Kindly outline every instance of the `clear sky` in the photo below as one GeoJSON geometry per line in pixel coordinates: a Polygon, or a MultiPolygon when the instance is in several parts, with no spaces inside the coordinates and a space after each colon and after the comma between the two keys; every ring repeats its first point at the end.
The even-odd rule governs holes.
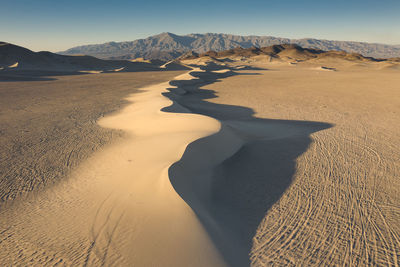
{"type": "Polygon", "coordinates": [[[155,1],[147,0],[136,1],[100,0],[95,1],[75,0],[0,0],[0,40],[20,45],[36,51],[42,50],[59,51],[78,45],[100,43],[111,41],[129,41],[164,32],[180,34],[213,32],[246,35],[269,35],[278,37],[299,38],[309,37],[322,39],[364,41],[392,44],[400,44],[400,0],[287,0],[259,0],[255,1],[215,0],[211,1],[207,0],[188,1],[174,0],[155,1]]]}

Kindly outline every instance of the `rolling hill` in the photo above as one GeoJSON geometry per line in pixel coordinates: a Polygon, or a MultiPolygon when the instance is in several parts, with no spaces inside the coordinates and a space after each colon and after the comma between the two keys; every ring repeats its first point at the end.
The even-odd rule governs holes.
{"type": "Polygon", "coordinates": [[[186,60],[206,57],[215,59],[222,58],[248,58],[261,55],[268,56],[269,61],[278,60],[292,62],[300,62],[310,60],[317,60],[329,58],[334,59],[340,59],[349,61],[368,62],[388,61],[393,62],[396,60],[392,59],[376,59],[372,57],[366,57],[357,53],[349,53],[342,51],[337,51],[333,50],[329,51],[325,51],[317,49],[308,48],[304,48],[296,44],[281,44],[258,48],[259,47],[244,48],[238,47],[236,48],[218,52],[214,51],[209,51],[200,54],[192,52],[189,52],[184,54],[177,59],[182,60],[186,60]]]}

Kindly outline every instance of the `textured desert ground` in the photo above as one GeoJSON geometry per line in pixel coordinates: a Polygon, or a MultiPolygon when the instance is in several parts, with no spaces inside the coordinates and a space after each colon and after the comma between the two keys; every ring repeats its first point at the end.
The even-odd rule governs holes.
{"type": "Polygon", "coordinates": [[[192,67],[192,71],[100,74],[57,77],[55,81],[0,82],[1,155],[0,265],[35,266],[264,266],[387,265],[396,266],[400,265],[400,124],[400,74],[398,65],[381,62],[367,63],[330,59],[302,62],[273,61],[263,57],[255,57],[250,60],[230,58],[218,61],[205,58],[182,61],[192,67]]]}

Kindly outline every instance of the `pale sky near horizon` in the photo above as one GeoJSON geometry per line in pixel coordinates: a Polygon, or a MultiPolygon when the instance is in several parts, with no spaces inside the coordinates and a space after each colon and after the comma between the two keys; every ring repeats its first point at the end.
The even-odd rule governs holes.
{"type": "Polygon", "coordinates": [[[278,37],[360,41],[393,44],[400,45],[400,0],[338,0],[334,1],[322,0],[303,0],[269,1],[265,0],[249,1],[207,0],[190,2],[181,0],[165,1],[107,1],[103,0],[89,1],[16,0],[10,1],[0,0],[0,40],[26,47],[35,51],[45,50],[57,52],[79,45],[102,43],[112,41],[130,41],[165,32],[180,34],[213,32],[243,35],[266,35],[278,37]]]}

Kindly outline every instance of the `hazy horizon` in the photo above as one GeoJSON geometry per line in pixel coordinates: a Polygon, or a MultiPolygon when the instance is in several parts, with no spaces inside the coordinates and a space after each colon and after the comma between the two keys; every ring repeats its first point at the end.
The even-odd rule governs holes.
{"type": "Polygon", "coordinates": [[[131,41],[166,32],[182,35],[193,33],[223,33],[239,35],[252,35],[281,37],[297,39],[306,38],[377,43],[400,45],[400,32],[396,29],[400,24],[400,2],[393,0],[379,1],[337,1],[332,3],[307,0],[302,2],[290,0],[283,3],[264,1],[254,1],[247,3],[225,0],[216,2],[206,1],[191,8],[184,1],[178,0],[165,2],[159,1],[148,1],[144,3],[98,1],[94,4],[76,1],[56,1],[44,0],[39,4],[24,0],[20,1],[4,3],[0,12],[0,23],[7,26],[0,29],[1,41],[13,43],[36,51],[45,50],[55,52],[65,50],[74,46],[110,42],[131,41]]]}

